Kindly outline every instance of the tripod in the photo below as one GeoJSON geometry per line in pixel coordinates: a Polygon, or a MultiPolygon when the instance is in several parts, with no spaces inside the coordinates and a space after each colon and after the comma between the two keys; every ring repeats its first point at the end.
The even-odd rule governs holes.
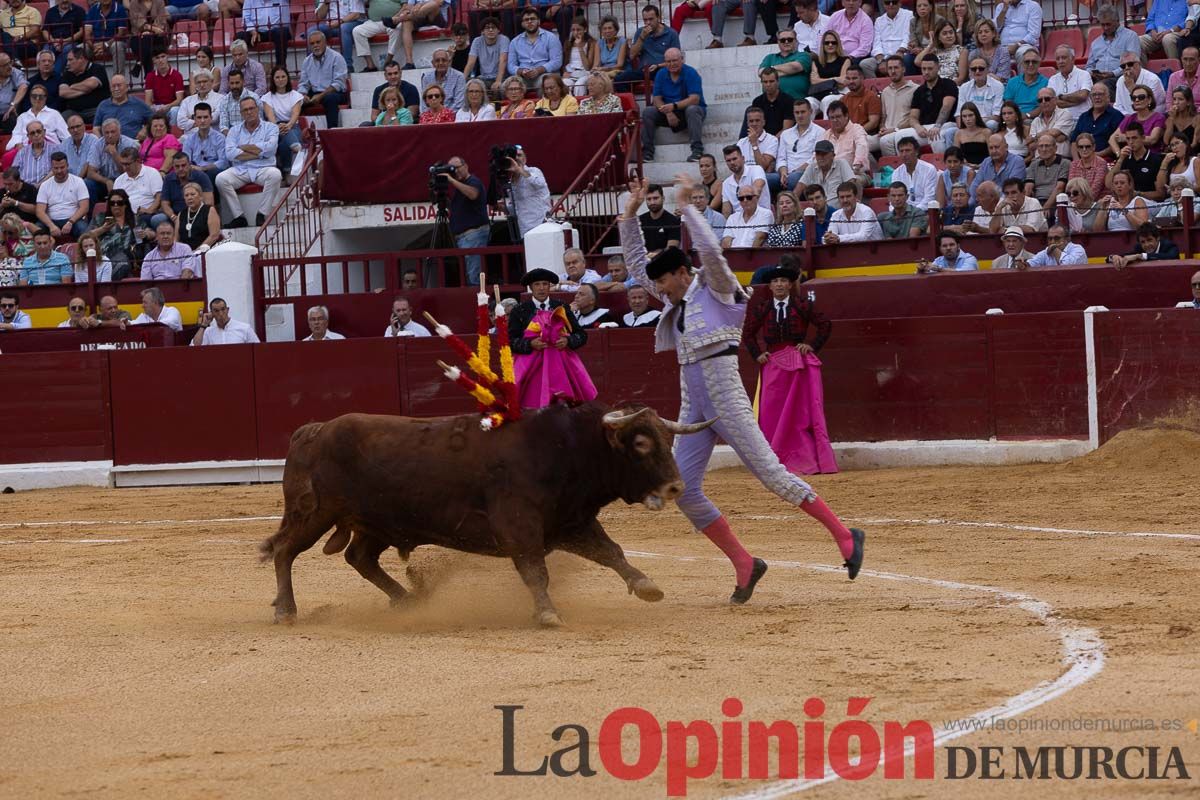
{"type": "MultiPolygon", "coordinates": [[[[455,246],[454,238],[450,230],[448,204],[448,199],[445,192],[436,192],[434,199],[437,208],[429,245],[429,249],[448,249],[455,246]]],[[[426,257],[423,264],[423,285],[427,287],[442,287],[445,283],[445,275],[438,276],[438,259],[434,257],[426,257]]]]}

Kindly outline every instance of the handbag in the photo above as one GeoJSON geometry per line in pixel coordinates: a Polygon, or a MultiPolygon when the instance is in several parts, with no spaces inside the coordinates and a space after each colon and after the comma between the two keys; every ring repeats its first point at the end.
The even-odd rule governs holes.
{"type": "Polygon", "coordinates": [[[832,79],[827,79],[811,85],[809,91],[809,96],[820,99],[840,90],[836,80],[832,79]]]}

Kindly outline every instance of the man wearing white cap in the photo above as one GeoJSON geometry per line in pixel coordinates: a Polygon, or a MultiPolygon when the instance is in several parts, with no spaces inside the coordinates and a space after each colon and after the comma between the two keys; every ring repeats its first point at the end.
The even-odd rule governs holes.
{"type": "Polygon", "coordinates": [[[992,269],[1019,269],[1017,262],[1027,262],[1035,255],[1025,249],[1026,236],[1020,227],[1013,226],[1007,228],[1002,235],[1001,240],[1005,253],[993,260],[991,265],[992,269]]]}

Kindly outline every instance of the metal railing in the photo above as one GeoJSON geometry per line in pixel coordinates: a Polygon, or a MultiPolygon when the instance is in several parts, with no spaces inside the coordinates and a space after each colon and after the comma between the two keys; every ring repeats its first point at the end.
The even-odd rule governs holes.
{"type": "Polygon", "coordinates": [[[632,171],[641,177],[640,119],[632,113],[627,116],[625,123],[614,131],[597,150],[552,208],[549,216],[572,221],[581,232],[583,250],[588,253],[602,245],[608,234],[615,226],[615,216],[620,212],[619,197],[626,188],[632,171]]]}
{"type": "Polygon", "coordinates": [[[266,216],[264,224],[257,230],[254,243],[260,258],[287,259],[298,259],[309,255],[316,245],[318,255],[324,254],[324,238],[320,196],[319,162],[321,153],[319,137],[311,127],[305,130],[304,139],[307,155],[300,174],[266,216]]]}

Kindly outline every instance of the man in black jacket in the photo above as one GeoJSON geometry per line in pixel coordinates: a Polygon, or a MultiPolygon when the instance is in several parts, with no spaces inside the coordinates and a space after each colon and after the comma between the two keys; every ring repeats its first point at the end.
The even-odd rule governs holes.
{"type": "MultiPolygon", "coordinates": [[[[539,338],[529,339],[523,336],[537,310],[551,310],[566,305],[562,301],[548,297],[550,293],[559,282],[559,275],[542,267],[526,272],[523,281],[533,295],[531,299],[520,302],[512,312],[509,323],[509,330],[511,350],[515,354],[530,354],[535,350],[545,349],[548,345],[539,338]]],[[[577,350],[587,342],[587,333],[579,324],[575,316],[568,307],[567,316],[571,332],[553,344],[559,350],[568,349],[577,350]]]]}
{"type": "Polygon", "coordinates": [[[1178,246],[1168,239],[1163,239],[1161,229],[1154,223],[1148,221],[1140,225],[1137,230],[1138,247],[1129,254],[1121,255],[1110,255],[1107,260],[1118,269],[1123,268],[1142,261],[1165,261],[1178,260],[1180,256],[1178,246]]]}

